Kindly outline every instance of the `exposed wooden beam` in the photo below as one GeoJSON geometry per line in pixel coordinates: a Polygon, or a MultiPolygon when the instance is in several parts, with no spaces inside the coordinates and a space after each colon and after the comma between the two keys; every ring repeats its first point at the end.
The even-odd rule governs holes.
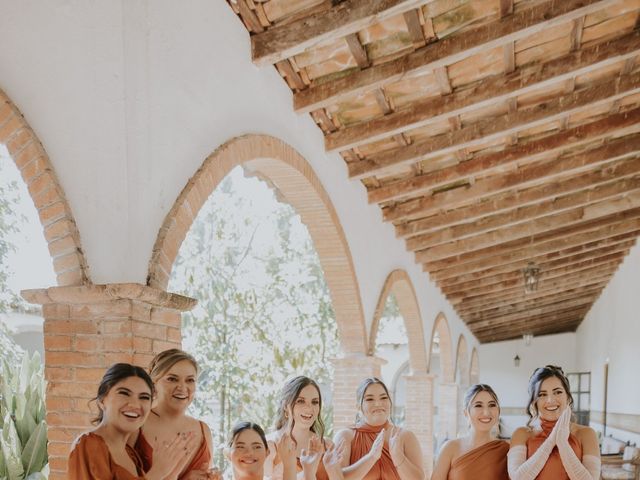
{"type": "Polygon", "coordinates": [[[413,9],[403,14],[404,19],[408,29],[409,35],[411,36],[414,46],[423,46],[426,42],[423,29],[420,20],[420,16],[417,9],[413,9]]]}
{"type": "Polygon", "coordinates": [[[475,332],[481,332],[494,329],[499,326],[504,326],[515,327],[518,325],[528,324],[532,325],[545,323],[545,320],[550,320],[554,318],[558,320],[577,315],[581,315],[585,313],[589,310],[591,303],[586,302],[576,307],[570,306],[563,308],[562,307],[553,309],[534,312],[530,315],[522,317],[517,317],[512,319],[506,318],[503,322],[497,319],[487,322],[480,322],[468,324],[471,330],[475,332]]]}
{"type": "MultiPolygon", "coordinates": [[[[457,92],[446,98],[433,97],[417,102],[384,119],[378,118],[352,125],[326,137],[325,145],[329,151],[339,150],[382,139],[396,132],[422,127],[439,122],[448,117],[467,113],[475,109],[487,107],[507,101],[518,96],[540,90],[589,72],[610,66],[635,57],[640,51],[640,32],[633,32],[623,37],[568,54],[540,65],[527,66],[511,73],[490,77],[475,85],[457,92]]],[[[445,66],[435,70],[436,74],[442,70],[446,71],[445,66]]]]}
{"type": "MultiPolygon", "coordinates": [[[[624,162],[618,161],[625,158],[637,156],[640,152],[640,133],[617,139],[581,154],[538,162],[523,167],[503,175],[495,175],[477,180],[474,184],[467,187],[442,192],[429,196],[422,197],[418,200],[396,205],[383,211],[385,220],[398,219],[412,219],[431,216],[467,205],[482,199],[491,198],[501,192],[505,192],[515,188],[521,189],[560,179],[567,179],[571,175],[581,174],[603,165],[616,163],[615,167],[624,169],[624,162]]],[[[502,205],[501,210],[512,206],[502,205]]],[[[629,171],[628,175],[636,172],[629,171]]],[[[546,198],[553,197],[549,194],[546,198]]]]}
{"type": "Polygon", "coordinates": [[[513,9],[514,5],[513,4],[513,0],[500,0],[500,18],[505,17],[513,13],[513,9]]]}
{"type": "Polygon", "coordinates": [[[393,111],[387,98],[383,90],[378,88],[374,93],[377,102],[384,115],[390,114],[393,111]]]}
{"type": "MultiPolygon", "coordinates": [[[[606,8],[617,2],[613,0],[566,0],[562,1],[550,0],[518,12],[506,18],[485,24],[431,44],[401,58],[321,84],[294,95],[294,109],[298,112],[307,112],[339,102],[352,95],[358,95],[373,89],[411,77],[421,75],[436,68],[449,65],[479,53],[488,51],[500,45],[530,36],[552,27],[606,8]]],[[[329,34],[333,37],[337,36],[335,31],[329,34]]],[[[355,29],[340,34],[353,33],[355,29]]],[[[269,33],[272,29],[261,35],[269,33]]]]}
{"type": "Polygon", "coordinates": [[[480,120],[459,130],[435,136],[415,143],[409,147],[389,151],[370,156],[362,161],[348,165],[350,178],[362,179],[376,175],[380,176],[398,167],[413,163],[418,160],[422,161],[470,147],[484,144],[518,132],[551,123],[573,114],[640,92],[640,71],[627,75],[608,80],[575,92],[559,96],[548,102],[529,109],[522,109],[510,114],[480,120]]]}
{"type": "MultiPolygon", "coordinates": [[[[517,247],[513,250],[507,250],[503,247],[494,249],[487,249],[475,258],[470,259],[466,257],[459,260],[454,258],[425,265],[425,269],[429,272],[430,277],[437,281],[441,279],[448,278],[464,273],[469,273],[485,269],[492,266],[497,266],[531,258],[548,253],[612,237],[634,231],[640,230],[640,216],[618,221],[619,215],[613,218],[608,222],[598,221],[603,226],[592,231],[586,231],[574,234],[563,235],[559,238],[526,247],[517,247]]],[[[626,216],[632,216],[640,213],[633,211],[626,216]]]]}
{"type": "Polygon", "coordinates": [[[260,22],[256,14],[250,8],[247,4],[245,0],[237,0],[237,3],[240,15],[242,19],[245,23],[250,31],[257,33],[260,33],[264,31],[264,28],[260,22]]]}
{"type": "MultiPolygon", "coordinates": [[[[598,263],[612,259],[616,256],[625,256],[633,244],[633,241],[627,241],[605,247],[549,261],[535,262],[540,269],[545,272],[553,272],[564,269],[568,271],[571,269],[598,263]]],[[[511,270],[498,274],[479,276],[474,280],[459,281],[455,278],[450,280],[454,283],[439,286],[445,295],[455,294],[457,292],[462,292],[467,291],[480,285],[492,285],[522,277],[522,270],[525,266],[523,261],[516,269],[515,265],[511,270]]]]}
{"type": "MultiPolygon", "coordinates": [[[[636,175],[630,178],[622,178],[618,177],[613,181],[587,190],[583,190],[539,203],[510,210],[506,212],[488,216],[479,220],[453,226],[433,232],[412,237],[407,240],[407,249],[414,250],[437,246],[446,243],[470,238],[499,229],[510,228],[527,222],[526,229],[532,228],[530,222],[542,219],[551,220],[553,215],[569,212],[575,209],[589,205],[596,205],[600,202],[610,200],[634,191],[640,189],[640,175],[636,175]]],[[[629,162],[637,161],[638,167],[640,173],[640,158],[631,160],[629,162]]]]}
{"type": "MultiPolygon", "coordinates": [[[[489,279],[466,289],[457,287],[441,288],[442,292],[449,298],[458,298],[467,296],[499,291],[502,292],[507,288],[524,286],[523,274],[521,270],[515,270],[508,275],[495,279],[489,279]]],[[[566,274],[570,274],[613,262],[622,260],[628,252],[626,251],[619,251],[596,258],[593,258],[555,268],[544,268],[540,266],[542,273],[539,280],[555,278],[566,274]]]]}
{"type": "Polygon", "coordinates": [[[485,344],[500,341],[512,340],[521,338],[524,333],[531,333],[536,336],[542,336],[570,332],[575,332],[586,314],[577,317],[573,320],[569,319],[561,322],[557,321],[552,322],[551,326],[543,325],[530,329],[520,326],[510,329],[501,329],[497,332],[476,336],[481,344],[485,344]]]}
{"type": "Polygon", "coordinates": [[[345,40],[351,52],[357,63],[360,68],[367,68],[370,64],[366,51],[362,45],[356,33],[353,33],[346,36],[345,40]]]}
{"type": "Polygon", "coordinates": [[[449,79],[446,67],[439,67],[434,70],[434,74],[441,93],[443,95],[447,95],[452,93],[452,88],[449,79]]]}
{"type": "Polygon", "coordinates": [[[288,60],[284,60],[276,63],[276,67],[289,79],[292,84],[293,88],[300,90],[306,87],[305,83],[299,74],[295,70],[291,64],[288,60]]]}
{"type": "Polygon", "coordinates": [[[484,338],[490,337],[492,342],[500,339],[516,337],[520,337],[525,333],[531,333],[535,335],[539,335],[555,333],[563,331],[573,331],[580,323],[589,310],[587,307],[571,312],[564,312],[561,314],[551,314],[537,318],[533,318],[498,326],[472,331],[476,336],[484,338]]]}
{"type": "Polygon", "coordinates": [[[580,48],[582,41],[582,37],[584,25],[584,17],[581,17],[573,20],[573,25],[571,35],[571,50],[574,51],[578,50],[580,48]]]}
{"type": "Polygon", "coordinates": [[[426,253],[422,258],[428,261],[434,261],[479,250],[492,245],[500,245],[508,242],[525,238],[532,241],[539,235],[543,235],[560,227],[564,229],[569,226],[577,225],[631,209],[640,207],[640,188],[627,194],[589,205],[579,207],[562,212],[534,219],[515,225],[494,230],[467,238],[456,240],[427,248],[425,248],[419,238],[407,240],[407,248],[411,250],[422,250],[426,253]]]}
{"type": "Polygon", "coordinates": [[[507,74],[514,72],[516,68],[515,57],[515,46],[513,42],[509,42],[504,46],[503,50],[504,68],[504,72],[507,74]]]}
{"type": "Polygon", "coordinates": [[[263,32],[252,36],[251,40],[252,58],[255,64],[261,66],[272,64],[300,53],[312,47],[329,39],[343,37],[358,31],[380,21],[403,13],[418,7],[426,1],[422,0],[346,0],[337,4],[328,11],[324,12],[318,12],[295,22],[274,26],[263,32]]]}

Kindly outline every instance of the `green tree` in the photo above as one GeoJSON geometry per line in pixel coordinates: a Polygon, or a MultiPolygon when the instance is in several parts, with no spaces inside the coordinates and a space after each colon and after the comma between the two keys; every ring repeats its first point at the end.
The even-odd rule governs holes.
{"type": "MultiPolygon", "coordinates": [[[[279,391],[286,378],[294,374],[307,375],[328,386],[332,377],[330,359],[338,354],[337,329],[328,291],[320,264],[307,230],[291,206],[278,202],[274,194],[262,181],[244,178],[238,168],[227,177],[205,203],[184,242],[175,265],[170,287],[198,299],[200,305],[184,316],[185,346],[195,355],[202,369],[194,414],[209,420],[219,446],[234,422],[242,419],[254,421],[268,428],[273,424],[279,391]]],[[[222,458],[218,455],[216,461],[222,467],[222,458]]]]}

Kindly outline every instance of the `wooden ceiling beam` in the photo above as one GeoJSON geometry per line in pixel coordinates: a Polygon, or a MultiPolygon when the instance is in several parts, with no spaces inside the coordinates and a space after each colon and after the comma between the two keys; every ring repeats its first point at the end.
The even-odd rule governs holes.
{"type": "Polygon", "coordinates": [[[524,331],[521,329],[513,329],[500,334],[484,335],[486,336],[480,337],[476,336],[480,344],[485,344],[489,343],[519,339],[526,333],[531,333],[536,337],[571,332],[575,332],[579,326],[583,318],[578,318],[574,321],[569,321],[561,323],[557,323],[557,326],[551,327],[543,327],[538,330],[540,331],[530,332],[524,331]]]}
{"type": "MultiPolygon", "coordinates": [[[[271,65],[300,53],[325,41],[355,33],[373,24],[414,9],[425,3],[425,0],[344,0],[327,11],[319,12],[293,22],[273,26],[266,30],[251,37],[252,61],[259,66],[271,65]]],[[[307,112],[317,109],[313,108],[307,112]]]]}
{"type": "MultiPolygon", "coordinates": [[[[604,68],[640,55],[640,32],[634,32],[623,37],[576,51],[543,64],[536,64],[502,75],[490,77],[469,87],[453,93],[447,77],[446,67],[435,68],[434,72],[443,93],[452,93],[444,97],[434,97],[417,102],[390,115],[376,118],[349,126],[326,136],[325,143],[327,151],[337,151],[351,148],[383,139],[397,133],[434,124],[452,116],[465,114],[471,111],[505,102],[509,99],[547,88],[553,85],[599,69],[604,68]]],[[[513,59],[513,42],[507,42],[504,49],[511,49],[509,56],[513,59]]]]}
{"type": "MultiPolygon", "coordinates": [[[[471,186],[441,192],[387,208],[383,212],[384,220],[411,219],[432,216],[468,205],[472,208],[474,202],[494,197],[499,193],[517,189],[522,189],[563,179],[568,180],[570,176],[582,174],[601,166],[615,163],[623,170],[624,158],[640,155],[640,132],[610,141],[590,150],[567,157],[560,157],[529,164],[501,175],[495,175],[478,179],[471,186]]],[[[511,206],[503,204],[499,207],[503,211],[511,206]]],[[[547,188],[548,192],[554,188],[547,188]]]]}
{"type": "MultiPolygon", "coordinates": [[[[511,287],[524,288],[524,283],[522,271],[512,271],[511,274],[495,281],[494,279],[488,279],[471,287],[465,289],[458,287],[454,287],[445,289],[441,289],[446,296],[451,299],[493,292],[502,292],[511,287]]],[[[595,258],[553,269],[544,269],[540,275],[540,281],[546,280],[558,277],[563,275],[576,273],[584,270],[622,260],[626,255],[628,251],[621,251],[595,258]]]]}
{"type": "Polygon", "coordinates": [[[364,159],[348,165],[349,177],[353,179],[360,179],[383,175],[395,168],[455,152],[459,150],[484,144],[529,129],[545,125],[585,110],[587,108],[593,108],[640,92],[640,71],[632,73],[604,81],[592,86],[559,96],[545,103],[532,108],[522,109],[496,117],[484,118],[460,129],[415,142],[409,146],[371,155],[364,159]]]}
{"type": "Polygon", "coordinates": [[[483,343],[507,340],[522,337],[525,333],[529,333],[535,336],[545,335],[573,331],[578,327],[588,312],[588,309],[577,312],[572,315],[569,314],[555,317],[551,316],[540,319],[536,322],[521,322],[511,326],[507,325],[472,333],[483,343]]]}
{"type": "MultiPolygon", "coordinates": [[[[564,230],[567,227],[597,219],[628,210],[640,207],[640,189],[636,189],[623,195],[589,205],[579,207],[562,212],[530,220],[523,223],[494,230],[474,236],[426,248],[422,246],[422,241],[412,239],[407,242],[407,249],[425,252],[422,258],[429,262],[476,251],[494,245],[498,245],[525,238],[535,243],[537,236],[546,234],[560,227],[564,230]]],[[[640,164],[640,157],[637,162],[640,164]]]]}
{"type": "Polygon", "coordinates": [[[458,261],[454,258],[447,261],[439,262],[433,265],[425,264],[425,270],[429,272],[430,278],[437,281],[442,279],[449,278],[465,273],[470,273],[488,268],[530,259],[544,254],[605,239],[640,230],[640,217],[624,219],[617,217],[599,228],[574,234],[569,234],[539,244],[516,248],[506,252],[503,247],[494,251],[488,250],[489,255],[466,261],[458,261]]]}
{"type": "MultiPolygon", "coordinates": [[[[436,68],[446,66],[479,53],[488,51],[505,43],[528,37],[551,27],[571,21],[615,4],[615,0],[565,0],[561,2],[549,0],[501,19],[435,42],[398,59],[375,66],[359,72],[353,72],[343,77],[326,82],[294,95],[294,111],[304,113],[337,103],[350,96],[357,95],[399,80],[421,75],[436,68]]],[[[301,37],[304,30],[305,42],[294,42],[304,47],[293,50],[288,50],[277,44],[282,43],[266,36],[275,26],[263,33],[261,43],[281,53],[280,57],[291,55],[290,51],[299,52],[325,38],[347,35],[362,28],[359,23],[358,28],[346,28],[336,24],[336,20],[326,15],[319,15],[318,22],[322,28],[309,28],[305,23],[294,29],[296,34],[285,32],[278,35],[292,43],[291,38],[301,37]]],[[[252,39],[252,48],[254,61],[260,64],[268,62],[257,59],[266,56],[257,54],[254,39],[256,35],[252,39]]],[[[362,0],[356,3],[372,3],[367,0],[362,0]]],[[[357,2],[347,1],[342,4],[352,4],[357,2]]],[[[361,22],[362,18],[356,18],[357,23],[361,22]]],[[[353,16],[366,16],[361,13],[353,16]]]]}
{"type": "Polygon", "coordinates": [[[485,175],[498,171],[502,171],[512,165],[534,161],[564,149],[571,148],[606,137],[617,131],[623,131],[640,123],[640,107],[626,112],[615,114],[599,120],[571,128],[565,131],[546,136],[542,138],[508,147],[501,151],[478,155],[466,161],[447,167],[432,171],[404,180],[389,183],[377,188],[368,189],[368,199],[370,203],[377,202],[396,201],[421,194],[446,185],[462,178],[466,178],[481,173],[485,175]]]}
{"type": "Polygon", "coordinates": [[[478,310],[469,311],[464,313],[463,319],[470,322],[487,318],[492,318],[517,312],[527,309],[567,300],[571,300],[583,296],[590,296],[595,299],[602,291],[604,283],[601,283],[585,288],[557,293],[552,293],[545,296],[530,300],[526,299],[520,299],[516,301],[478,310]]]}
{"type": "Polygon", "coordinates": [[[521,270],[526,267],[528,261],[534,261],[541,269],[546,271],[573,265],[585,261],[592,261],[611,254],[626,252],[635,245],[635,232],[631,232],[626,238],[614,242],[614,240],[597,242],[593,245],[585,246],[554,252],[527,260],[488,269],[443,280],[436,283],[444,292],[446,288],[449,293],[474,287],[480,282],[490,284],[510,279],[517,274],[521,274],[521,270]]]}
{"type": "Polygon", "coordinates": [[[475,221],[449,227],[433,232],[410,237],[406,242],[408,249],[414,250],[438,246],[449,242],[465,240],[500,229],[502,233],[506,229],[524,225],[528,231],[534,227],[533,222],[538,222],[544,219],[551,221],[560,214],[574,212],[581,208],[594,207],[608,201],[612,201],[627,193],[632,194],[636,190],[640,189],[640,158],[629,160],[630,162],[637,160],[638,166],[638,174],[629,178],[617,179],[602,185],[531,205],[529,205],[493,215],[475,221]]]}

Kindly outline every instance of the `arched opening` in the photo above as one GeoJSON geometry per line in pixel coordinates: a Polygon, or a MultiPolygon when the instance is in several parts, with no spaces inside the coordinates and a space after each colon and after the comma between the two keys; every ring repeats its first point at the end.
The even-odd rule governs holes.
{"type": "Polygon", "coordinates": [[[451,335],[448,323],[443,313],[439,313],[435,320],[429,350],[429,373],[434,375],[433,397],[434,401],[433,417],[434,433],[434,443],[436,453],[445,441],[455,437],[457,433],[457,386],[454,382],[454,374],[453,351],[451,335]]]}
{"type": "Polygon", "coordinates": [[[470,384],[475,384],[480,383],[479,361],[479,357],[475,346],[472,350],[469,370],[470,376],[470,384]]]}

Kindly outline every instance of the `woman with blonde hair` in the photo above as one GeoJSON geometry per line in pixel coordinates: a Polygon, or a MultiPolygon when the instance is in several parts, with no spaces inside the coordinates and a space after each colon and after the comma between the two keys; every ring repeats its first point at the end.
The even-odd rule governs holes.
{"type": "Polygon", "coordinates": [[[509,449],[509,444],[502,440],[497,439],[494,432],[499,424],[500,410],[498,399],[496,394],[490,386],[483,384],[477,384],[470,387],[467,391],[464,398],[464,414],[469,424],[469,432],[463,437],[448,441],[442,448],[432,475],[431,480],[508,480],[507,463],[507,453],[509,449]]]}
{"type": "Polygon", "coordinates": [[[521,427],[514,432],[508,457],[508,467],[509,475],[512,480],[599,480],[601,463],[597,438],[594,429],[571,422],[573,401],[568,380],[561,367],[549,365],[535,370],[529,381],[529,400],[527,409],[530,419],[526,427],[521,427]],[[531,427],[533,420],[540,426],[531,427]]]}
{"type": "Polygon", "coordinates": [[[152,410],[138,437],[131,440],[145,463],[151,463],[153,450],[149,442],[159,443],[168,442],[177,436],[191,432],[198,446],[192,454],[188,463],[179,474],[178,480],[201,480],[217,478],[217,473],[212,464],[212,451],[213,447],[210,429],[205,423],[186,414],[187,409],[193,401],[195,396],[198,372],[198,365],[193,356],[179,349],[170,349],[157,354],[149,366],[149,374],[154,383],[157,394],[152,410]]]}
{"type": "Polygon", "coordinates": [[[415,435],[408,430],[393,426],[390,421],[392,403],[387,388],[379,378],[371,377],[362,381],[357,391],[358,414],[355,426],[339,431],[333,440],[339,448],[344,449],[344,457],[342,461],[342,472],[345,480],[423,480],[425,476],[420,446],[415,435]]]}

